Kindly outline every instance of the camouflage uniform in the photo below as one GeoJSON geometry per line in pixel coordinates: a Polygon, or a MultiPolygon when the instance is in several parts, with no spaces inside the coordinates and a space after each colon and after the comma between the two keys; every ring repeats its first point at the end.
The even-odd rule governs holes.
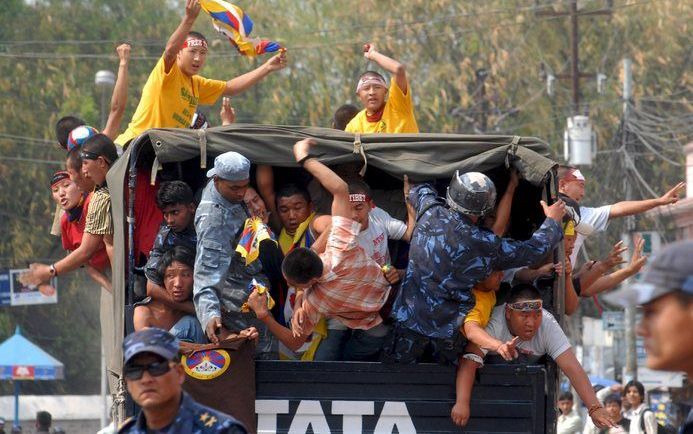
{"type": "Polygon", "coordinates": [[[411,188],[409,198],[417,214],[418,220],[410,245],[409,262],[401,288],[393,305],[392,316],[395,321],[395,327],[386,347],[384,361],[408,363],[418,361],[428,345],[432,346],[435,358],[441,361],[452,361],[456,352],[462,352],[464,343],[458,332],[465,316],[474,305],[474,299],[471,290],[474,285],[485,278],[494,270],[502,270],[534,264],[546,255],[562,238],[561,226],[552,219],[547,219],[528,241],[517,241],[499,238],[489,230],[473,224],[467,216],[446,207],[443,199],[439,197],[433,185],[421,184],[411,188]]]}
{"type": "Polygon", "coordinates": [[[195,402],[190,396],[183,392],[181,403],[178,413],[170,426],[163,430],[148,430],[144,413],[143,411],[136,417],[131,418],[125,421],[118,430],[118,433],[137,434],[149,434],[153,433],[162,434],[246,434],[247,432],[243,425],[232,417],[195,402]]]}
{"type": "Polygon", "coordinates": [[[276,340],[263,323],[257,319],[253,312],[243,313],[239,310],[246,301],[250,293],[248,288],[253,278],[269,288],[269,283],[262,270],[261,261],[255,261],[246,267],[245,261],[235,250],[245,221],[250,215],[244,203],[231,203],[219,194],[212,180],[205,188],[195,216],[195,227],[198,238],[195,264],[193,298],[198,318],[204,330],[210,318],[221,317],[223,326],[228,330],[236,332],[251,326],[256,327],[259,333],[259,340],[256,350],[260,358],[268,359],[276,358],[278,346],[276,340]]]}

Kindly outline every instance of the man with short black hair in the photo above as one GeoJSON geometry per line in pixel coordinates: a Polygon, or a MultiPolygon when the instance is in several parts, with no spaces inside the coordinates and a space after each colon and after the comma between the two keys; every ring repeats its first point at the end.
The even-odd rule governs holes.
{"type": "Polygon", "coordinates": [[[573,394],[568,391],[560,394],[558,398],[558,405],[560,412],[557,421],[557,434],[580,434],[582,427],[582,421],[580,416],[574,408],[574,401],[573,394]]]}
{"type": "MultiPolygon", "coordinates": [[[[512,289],[506,303],[494,309],[491,320],[487,326],[485,335],[475,343],[481,348],[484,355],[491,351],[501,354],[508,359],[520,358],[523,363],[534,364],[543,356],[550,356],[568,378],[572,386],[588,408],[588,414],[597,427],[602,428],[615,426],[598,399],[585,372],[573,352],[567,337],[551,313],[543,309],[541,295],[536,288],[528,284],[520,284],[512,289]]],[[[458,376],[458,390],[464,397],[457,403],[468,407],[461,413],[467,416],[456,421],[460,425],[466,424],[469,417],[469,400],[474,381],[474,375],[468,374],[483,366],[483,359],[480,354],[468,353],[463,356],[458,376]]]]}
{"type": "Polygon", "coordinates": [[[198,104],[207,105],[214,104],[220,96],[235,96],[250,88],[271,73],[286,67],[286,56],[284,51],[272,57],[259,67],[252,71],[227,81],[211,80],[198,75],[204,66],[208,52],[208,41],[201,33],[191,30],[193,25],[201,10],[199,0],[186,0],[184,18],[168,40],[164,53],[152,71],[143,89],[141,99],[127,130],[114,141],[122,147],[131,140],[150,128],[189,128],[198,104]]]}
{"type": "Polygon", "coordinates": [[[186,375],[180,361],[178,340],[168,332],[157,328],[149,328],[127,335],[123,343],[124,366],[123,374],[129,394],[142,410],[138,415],[127,420],[119,427],[118,433],[138,434],[155,433],[188,433],[247,434],[246,430],[240,422],[230,416],[195,402],[182,388],[186,375]]]}
{"type": "Polygon", "coordinates": [[[344,130],[348,124],[356,115],[360,111],[359,108],[352,104],[344,104],[337,109],[333,115],[332,126],[333,129],[344,130]]]}
{"type": "Polygon", "coordinates": [[[50,432],[52,421],[52,417],[50,413],[46,411],[38,411],[36,414],[36,434],[46,433],[46,434],[50,432]]]}

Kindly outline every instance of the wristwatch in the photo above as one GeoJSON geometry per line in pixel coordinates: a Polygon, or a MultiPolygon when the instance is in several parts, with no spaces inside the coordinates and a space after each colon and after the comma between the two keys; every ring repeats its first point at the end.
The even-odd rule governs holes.
{"type": "Polygon", "coordinates": [[[58,273],[55,267],[55,264],[51,264],[49,267],[50,274],[52,277],[56,277],[58,274],[58,273]]]}

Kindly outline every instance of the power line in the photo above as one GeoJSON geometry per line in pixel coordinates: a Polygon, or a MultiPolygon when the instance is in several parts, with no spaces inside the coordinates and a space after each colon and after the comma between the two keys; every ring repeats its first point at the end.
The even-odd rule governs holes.
{"type": "Polygon", "coordinates": [[[63,161],[52,160],[34,159],[30,158],[16,157],[0,156],[0,160],[4,160],[22,162],[39,164],[56,165],[62,166],[66,163],[63,161]]]}

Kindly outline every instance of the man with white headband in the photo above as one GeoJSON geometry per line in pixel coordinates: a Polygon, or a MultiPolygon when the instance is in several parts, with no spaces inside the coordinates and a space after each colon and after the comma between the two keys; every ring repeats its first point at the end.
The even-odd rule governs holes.
{"type": "Polygon", "coordinates": [[[208,43],[204,35],[190,30],[200,11],[201,7],[198,0],[186,0],[185,14],[178,27],[168,40],[164,53],[157,63],[144,86],[139,104],[126,131],[115,140],[118,145],[124,146],[131,140],[150,128],[189,128],[198,104],[205,105],[213,105],[220,96],[234,96],[250,88],[272,72],[282,69],[286,66],[286,57],[284,51],[276,55],[259,67],[252,71],[228,81],[212,80],[198,75],[205,63],[208,51],[208,43]]]}
{"type": "Polygon", "coordinates": [[[364,45],[364,57],[376,64],[393,75],[389,89],[383,76],[375,71],[367,71],[360,76],[356,88],[356,93],[364,107],[347,125],[345,131],[355,133],[418,133],[419,131],[414,115],[412,96],[408,83],[405,67],[399,62],[378,52],[374,43],[364,45]]]}
{"type": "MultiPolygon", "coordinates": [[[[640,214],[660,206],[675,204],[679,199],[679,195],[686,183],[680,182],[659,198],[636,201],[624,201],[595,208],[591,207],[580,206],[581,225],[575,227],[578,233],[573,252],[571,256],[571,262],[575,265],[578,253],[586,237],[595,232],[602,232],[606,230],[611,219],[633,215],[640,214]]],[[[585,194],[585,176],[575,167],[561,165],[558,170],[559,186],[559,192],[569,197],[577,202],[581,201],[585,194]]]]}

